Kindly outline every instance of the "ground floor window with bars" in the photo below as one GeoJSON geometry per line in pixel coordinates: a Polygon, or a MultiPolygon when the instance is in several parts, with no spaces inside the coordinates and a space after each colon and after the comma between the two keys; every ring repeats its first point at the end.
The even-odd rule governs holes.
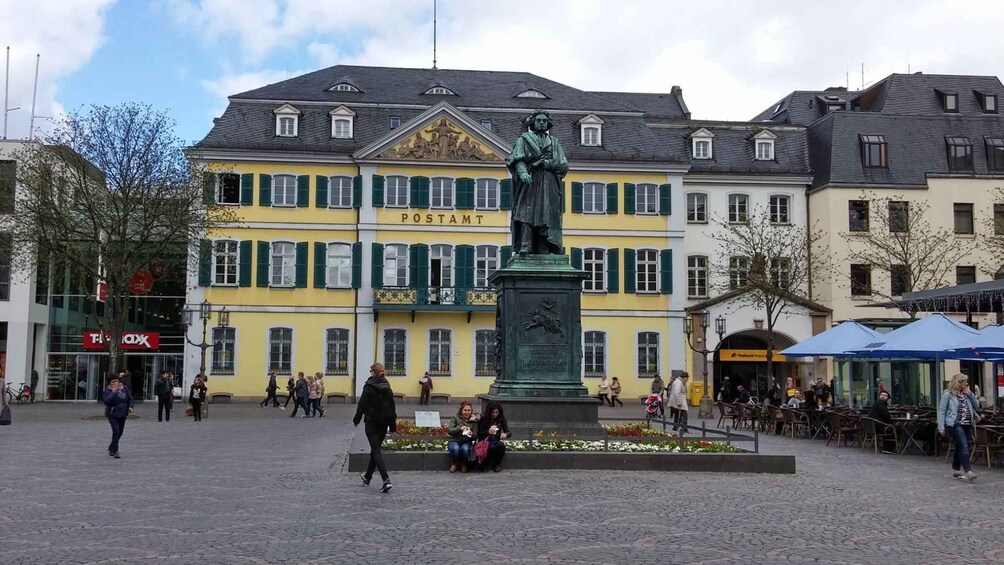
{"type": "Polygon", "coordinates": [[[212,340],[213,348],[212,352],[211,374],[224,375],[230,375],[234,374],[235,368],[235,328],[230,327],[226,328],[217,327],[212,329],[212,340]]]}
{"type": "Polygon", "coordinates": [[[605,362],[606,358],[605,351],[605,332],[595,331],[588,331],[584,333],[584,347],[583,351],[584,363],[584,372],[586,377],[601,377],[605,375],[605,362]]]}
{"type": "Polygon", "coordinates": [[[348,375],[349,329],[334,328],[326,330],[325,369],[325,374],[340,376],[348,375]]]}
{"type": "Polygon", "coordinates": [[[406,356],[407,344],[406,331],[402,329],[388,329],[384,331],[384,363],[386,374],[391,375],[404,375],[406,370],[406,356]]]}
{"type": "Polygon", "coordinates": [[[451,330],[438,329],[429,331],[429,373],[432,375],[449,376],[451,373],[451,330]]]}
{"type": "Polygon", "coordinates": [[[658,354],[659,346],[659,337],[657,332],[642,332],[638,334],[638,376],[643,377],[652,377],[658,374],[659,362],[658,354]]]}
{"type": "Polygon", "coordinates": [[[288,375],[292,374],[291,368],[293,328],[271,328],[269,331],[269,363],[268,372],[275,371],[279,374],[284,375],[288,375]]]}
{"type": "Polygon", "coordinates": [[[477,330],[475,333],[475,376],[496,376],[496,343],[495,345],[496,334],[496,330],[477,330]]]}

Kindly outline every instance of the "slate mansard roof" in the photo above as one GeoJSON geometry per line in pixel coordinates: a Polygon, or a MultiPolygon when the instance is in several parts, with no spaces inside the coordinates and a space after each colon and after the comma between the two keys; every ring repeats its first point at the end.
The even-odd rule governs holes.
{"type": "Polygon", "coordinates": [[[789,94],[770,107],[751,119],[752,122],[763,122],[784,123],[798,125],[809,125],[827,113],[827,104],[843,104],[845,108],[850,108],[850,101],[859,93],[840,87],[833,87],[820,91],[795,91],[789,94]]]}
{"type": "Polygon", "coordinates": [[[689,174],[795,175],[806,176],[811,174],[805,128],[799,127],[739,122],[707,121],[688,121],[658,126],[656,130],[666,148],[690,164],[689,174]],[[711,159],[693,159],[692,135],[702,129],[713,133],[711,159]],[[770,131],[774,136],[774,160],[756,160],[754,136],[764,131],[770,131]]]}

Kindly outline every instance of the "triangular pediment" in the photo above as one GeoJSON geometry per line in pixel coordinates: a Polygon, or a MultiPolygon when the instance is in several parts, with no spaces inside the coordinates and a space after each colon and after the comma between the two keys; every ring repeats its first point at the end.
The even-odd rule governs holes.
{"type": "Polygon", "coordinates": [[[510,146],[500,138],[448,103],[443,102],[431,108],[355,154],[356,159],[374,159],[449,162],[461,161],[468,162],[502,162],[511,150],[510,146]]]}

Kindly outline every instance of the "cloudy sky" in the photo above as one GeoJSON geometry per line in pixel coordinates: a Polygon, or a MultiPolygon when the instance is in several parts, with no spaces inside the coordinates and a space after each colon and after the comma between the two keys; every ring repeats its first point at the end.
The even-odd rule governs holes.
{"type": "MultiPolygon", "coordinates": [[[[581,89],[664,92],[679,84],[695,118],[747,120],[791,90],[862,84],[861,63],[866,85],[894,72],[1004,75],[1004,56],[1000,34],[1004,21],[1000,0],[845,0],[836,4],[800,1],[556,0],[438,0],[438,66],[442,68],[528,71],[581,89]]],[[[226,96],[337,63],[430,68],[432,61],[432,0],[0,0],[0,49],[11,46],[9,108],[8,137],[27,137],[36,53],[41,55],[35,128],[45,128],[52,117],[88,104],[139,101],[168,110],[178,123],[177,134],[186,141],[201,140],[226,105],[226,96]]]]}

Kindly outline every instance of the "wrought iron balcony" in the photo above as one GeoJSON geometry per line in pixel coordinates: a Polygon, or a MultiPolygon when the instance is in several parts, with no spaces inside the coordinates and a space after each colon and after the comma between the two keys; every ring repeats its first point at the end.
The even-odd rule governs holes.
{"type": "Polygon", "coordinates": [[[380,310],[441,311],[449,310],[470,311],[487,311],[494,310],[496,303],[496,290],[491,288],[429,287],[412,288],[408,287],[385,287],[374,289],[374,308],[380,310]]]}

